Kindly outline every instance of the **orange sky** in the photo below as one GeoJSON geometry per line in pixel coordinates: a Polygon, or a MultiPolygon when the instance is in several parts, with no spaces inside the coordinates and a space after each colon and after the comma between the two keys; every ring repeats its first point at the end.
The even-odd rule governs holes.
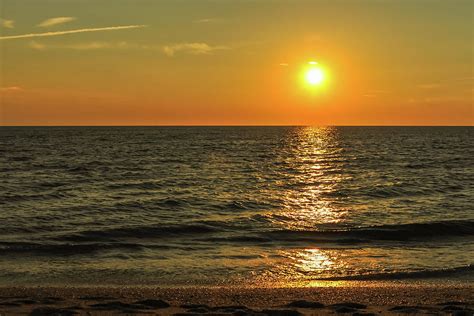
{"type": "Polygon", "coordinates": [[[5,125],[472,125],[474,121],[472,21],[473,3],[467,0],[440,1],[352,0],[319,1],[299,0],[172,1],[124,0],[111,2],[87,0],[54,1],[46,0],[2,0],[0,14],[0,124],[5,125]],[[301,80],[301,72],[309,61],[316,61],[326,69],[326,78],[321,86],[311,87],[301,80]]]}

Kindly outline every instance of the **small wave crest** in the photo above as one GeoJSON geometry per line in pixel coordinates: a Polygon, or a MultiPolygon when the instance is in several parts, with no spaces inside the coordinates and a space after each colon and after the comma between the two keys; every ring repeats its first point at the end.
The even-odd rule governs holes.
{"type": "Polygon", "coordinates": [[[261,223],[262,227],[258,229],[246,222],[203,221],[183,224],[175,224],[163,225],[157,224],[116,227],[99,230],[88,230],[69,233],[56,237],[56,240],[69,242],[100,241],[139,239],[196,238],[201,241],[224,243],[257,243],[280,242],[311,242],[345,244],[352,244],[371,243],[379,241],[394,241],[399,242],[425,240],[435,240],[441,238],[474,236],[474,221],[450,221],[423,223],[417,223],[360,227],[344,230],[310,230],[270,229],[267,223],[261,223]]]}
{"type": "Polygon", "coordinates": [[[173,237],[187,235],[197,235],[214,233],[220,231],[219,228],[203,224],[184,224],[182,225],[160,225],[140,226],[120,227],[101,230],[91,230],[65,235],[58,237],[59,240],[72,241],[87,241],[110,240],[129,238],[160,238],[173,237]]]}
{"type": "Polygon", "coordinates": [[[80,255],[119,249],[125,249],[129,251],[138,251],[143,249],[142,245],[130,243],[96,243],[74,244],[65,243],[55,244],[27,243],[29,242],[16,242],[14,243],[0,243],[0,254],[11,254],[15,253],[19,254],[42,255],[80,255]]]}
{"type": "Polygon", "coordinates": [[[323,278],[318,280],[330,281],[353,280],[355,281],[360,280],[375,280],[373,281],[382,280],[414,279],[449,277],[460,275],[470,274],[474,272],[474,264],[469,265],[451,268],[429,270],[411,271],[390,272],[384,273],[380,273],[364,274],[344,276],[339,276],[323,278]]]}
{"type": "Polygon", "coordinates": [[[474,221],[467,221],[458,220],[454,221],[433,222],[425,223],[416,223],[393,225],[386,225],[365,227],[361,227],[348,230],[333,230],[319,231],[297,230],[276,230],[263,233],[263,235],[274,240],[292,241],[319,240],[332,240],[336,242],[339,240],[347,240],[364,242],[381,240],[394,241],[405,241],[421,239],[433,239],[439,237],[443,237],[470,236],[474,235],[474,221]]]}

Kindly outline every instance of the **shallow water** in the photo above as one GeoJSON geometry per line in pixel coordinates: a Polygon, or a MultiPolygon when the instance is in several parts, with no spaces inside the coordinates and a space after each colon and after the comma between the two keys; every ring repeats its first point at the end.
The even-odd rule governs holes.
{"type": "Polygon", "coordinates": [[[190,284],[216,285],[221,284],[303,284],[316,280],[401,279],[423,277],[465,278],[473,275],[474,231],[474,129],[469,127],[69,127],[1,127],[0,132],[0,284],[142,284],[180,286],[190,284]]]}

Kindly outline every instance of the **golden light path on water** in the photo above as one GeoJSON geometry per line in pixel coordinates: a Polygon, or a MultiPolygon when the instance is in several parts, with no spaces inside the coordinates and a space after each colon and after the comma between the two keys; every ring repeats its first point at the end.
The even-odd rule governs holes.
{"type": "MultiPolygon", "coordinates": [[[[327,199],[320,197],[324,193],[337,191],[338,183],[344,179],[341,173],[342,166],[338,165],[336,161],[339,154],[338,140],[334,128],[315,128],[307,127],[301,131],[301,146],[297,149],[298,153],[295,157],[300,157],[300,161],[296,162],[301,170],[303,177],[302,181],[312,184],[300,195],[287,197],[290,199],[297,199],[296,203],[303,206],[297,214],[302,227],[306,223],[310,223],[316,220],[326,223],[337,223],[343,221],[348,212],[342,212],[335,208],[331,199],[327,199]]],[[[331,258],[331,254],[318,248],[312,248],[299,251],[290,258],[294,258],[293,264],[295,269],[303,274],[316,272],[321,273],[335,270],[336,266],[344,265],[336,258],[331,258]]],[[[288,211],[286,216],[290,216],[288,211]]]]}
{"type": "MultiPolygon", "coordinates": [[[[284,190],[280,193],[284,202],[284,208],[277,213],[282,217],[291,219],[284,221],[279,220],[282,229],[295,231],[314,231],[316,225],[329,227],[335,224],[344,225],[350,211],[336,204],[336,195],[341,181],[349,180],[350,178],[344,171],[344,162],[342,156],[342,148],[339,144],[337,130],[332,127],[305,127],[297,130],[291,142],[285,150],[289,151],[288,162],[295,170],[291,185],[293,187],[302,187],[297,190],[284,190]]],[[[339,250],[320,249],[317,242],[311,242],[312,247],[280,250],[277,255],[278,259],[272,258],[268,264],[274,266],[272,273],[265,273],[269,280],[276,276],[281,286],[321,286],[321,282],[313,280],[320,278],[333,277],[335,272],[347,270],[348,265],[339,250]]],[[[322,282],[327,286],[338,286],[345,283],[341,281],[322,282]]]]}
{"type": "MultiPolygon", "coordinates": [[[[345,276],[377,273],[394,264],[410,264],[405,254],[408,249],[386,249],[369,245],[351,244],[353,240],[326,240],[322,237],[313,235],[313,231],[343,230],[351,228],[367,209],[364,203],[357,203],[355,197],[348,200],[340,197],[340,190],[346,190],[352,179],[350,168],[350,162],[353,157],[351,153],[342,142],[337,127],[305,127],[295,130],[284,150],[287,163],[294,169],[289,185],[290,189],[277,191],[284,202],[282,209],[273,212],[268,216],[277,216],[274,225],[285,231],[298,231],[309,237],[302,241],[300,233],[295,239],[298,243],[277,250],[263,261],[272,268],[257,277],[257,282],[261,285],[266,282],[283,286],[340,286],[352,281],[336,279],[345,276]]],[[[411,249],[414,254],[418,253],[418,249],[411,249]]],[[[257,269],[258,263],[254,262],[257,269]]],[[[287,238],[292,238],[290,234],[287,238]]]]}
{"type": "Polygon", "coordinates": [[[304,188],[303,190],[291,190],[284,193],[285,204],[286,208],[281,214],[294,219],[294,227],[288,227],[286,228],[299,229],[313,228],[315,223],[336,223],[343,222],[347,212],[333,206],[334,199],[327,194],[337,192],[339,183],[348,177],[342,175],[343,170],[343,165],[340,161],[340,149],[337,137],[337,132],[334,128],[328,127],[315,128],[313,127],[306,127],[298,131],[297,142],[292,148],[292,164],[296,171],[296,173],[293,181],[304,188]]]}

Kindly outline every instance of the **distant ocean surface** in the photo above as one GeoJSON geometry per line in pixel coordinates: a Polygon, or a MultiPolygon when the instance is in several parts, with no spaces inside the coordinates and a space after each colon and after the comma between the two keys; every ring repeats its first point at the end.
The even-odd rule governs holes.
{"type": "Polygon", "coordinates": [[[0,127],[0,285],[150,285],[173,286],[200,285],[303,285],[322,280],[400,280],[432,277],[443,278],[474,279],[474,128],[468,127],[94,127],[0,127]]]}

